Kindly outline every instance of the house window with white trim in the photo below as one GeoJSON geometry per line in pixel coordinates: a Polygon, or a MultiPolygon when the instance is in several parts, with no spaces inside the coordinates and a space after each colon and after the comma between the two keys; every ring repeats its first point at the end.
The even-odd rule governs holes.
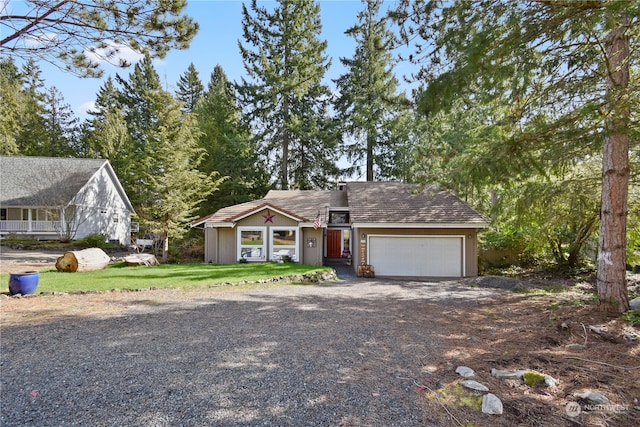
{"type": "Polygon", "coordinates": [[[238,248],[238,258],[246,259],[248,261],[266,261],[266,227],[238,227],[238,237],[239,241],[238,248]]]}
{"type": "Polygon", "coordinates": [[[270,234],[271,260],[281,260],[283,256],[287,256],[292,260],[297,261],[298,235],[299,237],[298,229],[290,227],[270,227],[270,234]]]}

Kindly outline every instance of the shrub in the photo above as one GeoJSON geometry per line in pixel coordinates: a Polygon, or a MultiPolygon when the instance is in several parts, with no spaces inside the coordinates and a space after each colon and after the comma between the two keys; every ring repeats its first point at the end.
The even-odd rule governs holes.
{"type": "Polygon", "coordinates": [[[99,248],[108,248],[114,246],[107,242],[105,236],[101,234],[91,234],[87,236],[82,239],[77,240],[74,242],[76,246],[88,248],[96,247],[99,248]]]}

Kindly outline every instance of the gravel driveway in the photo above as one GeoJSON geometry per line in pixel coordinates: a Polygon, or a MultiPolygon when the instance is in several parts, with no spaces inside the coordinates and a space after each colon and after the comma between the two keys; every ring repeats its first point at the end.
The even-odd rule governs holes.
{"type": "Polygon", "coordinates": [[[439,356],[446,334],[432,321],[441,311],[490,297],[499,291],[462,286],[454,282],[430,283],[357,279],[326,284],[299,286],[275,286],[231,291],[209,290],[182,292],[172,290],[10,299],[2,301],[1,334],[1,426],[170,426],[434,426],[412,379],[420,380],[431,357],[439,356]]]}

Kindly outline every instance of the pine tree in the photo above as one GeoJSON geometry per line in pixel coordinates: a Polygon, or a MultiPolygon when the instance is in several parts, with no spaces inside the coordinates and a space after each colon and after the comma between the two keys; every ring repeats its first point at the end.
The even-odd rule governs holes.
{"type": "Polygon", "coordinates": [[[243,4],[243,37],[246,44],[238,43],[249,80],[243,79],[238,88],[254,132],[264,149],[264,156],[279,169],[278,186],[283,189],[288,189],[290,185],[294,187],[305,187],[312,182],[324,182],[328,171],[324,170],[319,173],[312,166],[335,159],[335,153],[328,160],[325,156],[336,150],[309,150],[303,148],[311,143],[332,148],[337,142],[331,132],[309,135],[309,129],[303,129],[301,123],[308,120],[322,122],[329,120],[324,115],[327,110],[324,106],[331,100],[329,89],[321,83],[330,63],[325,54],[327,42],[320,40],[321,25],[318,5],[312,0],[280,0],[274,10],[270,12],[253,0],[249,9],[243,4]],[[305,156],[305,158],[295,158],[297,171],[290,170],[294,150],[296,156],[305,156]],[[313,97],[313,102],[309,102],[309,97],[313,97]]]}
{"type": "MultiPolygon", "coordinates": [[[[487,104],[490,98],[502,100],[501,108],[493,109],[485,130],[497,137],[484,139],[485,143],[473,149],[485,155],[484,159],[476,157],[474,167],[488,177],[492,170],[501,172],[500,178],[528,178],[527,170],[537,169],[542,176],[547,170],[559,175],[566,168],[595,156],[602,157],[602,187],[597,284],[601,307],[606,311],[622,312],[629,308],[626,281],[626,226],[628,211],[629,159],[630,137],[633,133],[631,106],[638,103],[639,92],[630,70],[638,67],[638,54],[629,47],[640,35],[640,7],[637,2],[534,2],[530,3],[481,1],[452,3],[403,0],[393,16],[401,22],[405,40],[417,40],[412,61],[422,64],[417,76],[428,84],[419,101],[421,112],[430,115],[449,108],[460,99],[487,104]]],[[[465,149],[468,160],[474,159],[470,150],[465,149]]]]}
{"type": "Polygon", "coordinates": [[[207,90],[198,104],[196,111],[201,134],[198,145],[207,153],[198,169],[208,174],[216,173],[224,179],[219,187],[219,191],[213,193],[202,203],[201,214],[205,215],[224,207],[261,197],[265,194],[267,178],[256,148],[247,125],[242,122],[241,112],[232,83],[228,79],[222,67],[217,65],[211,74],[207,90]]]}
{"type": "Polygon", "coordinates": [[[183,104],[162,88],[158,75],[149,56],[137,64],[127,80],[117,75],[116,79],[122,87],[118,89],[116,106],[110,90],[103,91],[99,103],[106,116],[115,143],[126,144],[126,157],[121,159],[120,169],[125,173],[120,178],[140,219],[142,232],[153,234],[163,241],[163,259],[167,261],[169,239],[183,236],[188,229],[188,223],[193,217],[201,200],[217,188],[219,182],[212,179],[213,175],[199,171],[198,167],[205,153],[198,145],[199,132],[195,115],[182,111],[183,104]],[[127,130],[127,139],[123,139],[122,131],[125,126],[127,130]]]}
{"type": "Polygon", "coordinates": [[[20,117],[20,121],[18,126],[20,130],[16,138],[16,143],[21,154],[33,156],[44,155],[42,146],[46,138],[46,129],[43,117],[46,111],[44,102],[45,96],[44,80],[41,76],[41,70],[34,61],[30,60],[22,65],[20,73],[22,80],[22,92],[24,96],[23,113],[20,117]]]}
{"type": "Polygon", "coordinates": [[[188,68],[179,78],[177,85],[178,89],[176,91],[176,98],[184,104],[183,111],[188,112],[193,112],[204,91],[204,87],[201,81],[200,81],[198,73],[193,63],[190,64],[188,68]]]}
{"type": "Polygon", "coordinates": [[[154,159],[156,154],[152,151],[154,132],[159,121],[158,114],[164,107],[158,104],[158,93],[163,91],[158,73],[153,66],[151,58],[147,56],[137,63],[127,79],[116,74],[116,81],[120,86],[118,90],[118,101],[127,130],[128,138],[126,142],[126,160],[124,165],[124,174],[119,176],[122,181],[134,206],[143,210],[146,205],[152,201],[152,197],[149,193],[148,177],[155,161],[154,159]]]}
{"type": "Polygon", "coordinates": [[[383,0],[363,0],[366,6],[358,15],[358,23],[346,31],[346,34],[354,38],[358,44],[352,58],[339,58],[348,71],[335,80],[340,95],[336,103],[340,121],[343,123],[347,141],[353,140],[346,148],[347,159],[356,165],[348,169],[348,173],[357,172],[359,163],[365,162],[366,180],[372,181],[376,178],[390,178],[397,174],[386,167],[401,159],[394,158],[401,153],[407,153],[399,148],[406,142],[406,119],[399,119],[402,114],[409,114],[405,111],[408,103],[404,94],[397,94],[398,82],[393,71],[394,63],[390,48],[395,37],[387,28],[385,19],[378,17],[383,0]]]}
{"type": "Polygon", "coordinates": [[[165,91],[157,91],[153,93],[157,107],[157,122],[150,134],[148,149],[153,154],[146,160],[152,164],[144,173],[148,174],[144,179],[148,184],[147,195],[148,199],[145,204],[144,213],[147,226],[162,240],[162,258],[164,263],[168,262],[169,239],[182,237],[188,232],[188,222],[194,219],[200,202],[211,192],[216,190],[220,182],[213,180],[211,175],[199,171],[198,167],[204,153],[198,146],[197,137],[199,133],[195,116],[181,111],[182,104],[165,91]]]}
{"type": "Polygon", "coordinates": [[[3,102],[0,102],[0,154],[5,155],[10,155],[19,154],[19,148],[16,140],[21,128],[20,125],[20,119],[24,113],[24,97],[21,86],[22,80],[18,69],[11,58],[2,58],[0,61],[0,98],[3,102]]]}
{"type": "Polygon", "coordinates": [[[40,151],[40,155],[54,157],[73,157],[78,155],[78,120],[75,116],[69,105],[64,103],[64,98],[54,85],[48,91],[45,95],[45,111],[43,117],[45,123],[46,135],[46,139],[42,141],[42,147],[40,151]]]}
{"type": "Polygon", "coordinates": [[[198,24],[183,13],[187,4],[186,0],[94,0],[90,1],[62,0],[53,1],[35,0],[22,0],[25,4],[20,13],[5,13],[6,1],[1,3],[0,26],[3,30],[0,36],[0,54],[29,59],[39,58],[80,76],[101,77],[100,62],[105,61],[117,66],[125,67],[131,65],[119,54],[122,49],[127,48],[162,59],[171,48],[186,49],[198,30],[198,24]]]}
{"type": "Polygon", "coordinates": [[[129,135],[122,106],[120,102],[120,94],[112,78],[108,77],[98,91],[93,109],[88,112],[89,118],[85,121],[82,131],[82,152],[85,157],[108,159],[117,175],[125,182],[129,182],[136,173],[136,165],[132,158],[133,148],[133,142],[129,135]]]}

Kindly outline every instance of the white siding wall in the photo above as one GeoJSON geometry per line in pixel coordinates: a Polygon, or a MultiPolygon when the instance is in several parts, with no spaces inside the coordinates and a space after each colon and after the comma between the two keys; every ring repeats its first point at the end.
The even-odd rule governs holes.
{"type": "Polygon", "coordinates": [[[125,204],[107,171],[103,168],[92,178],[76,197],[74,201],[78,206],[77,212],[79,225],[75,238],[80,239],[90,234],[100,233],[105,235],[108,240],[113,240],[125,245],[130,243],[130,214],[125,204]]]}

